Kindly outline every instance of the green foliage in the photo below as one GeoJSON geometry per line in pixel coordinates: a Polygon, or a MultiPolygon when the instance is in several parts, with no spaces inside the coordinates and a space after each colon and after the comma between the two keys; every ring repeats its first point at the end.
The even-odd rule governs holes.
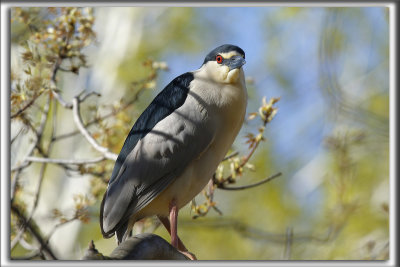
{"type": "Polygon", "coordinates": [[[11,81],[12,85],[11,98],[11,117],[15,117],[27,108],[31,106],[42,93],[49,91],[52,86],[52,80],[55,81],[54,72],[55,68],[78,74],[80,68],[86,66],[86,59],[81,50],[90,44],[95,36],[92,27],[94,20],[91,9],[65,8],[48,8],[48,14],[41,20],[38,19],[39,14],[44,11],[37,8],[15,8],[12,12],[12,32],[16,32],[20,27],[25,34],[15,40],[23,49],[20,57],[24,67],[23,72],[11,69],[11,81]],[[60,66],[62,60],[64,62],[63,66],[60,66]]]}

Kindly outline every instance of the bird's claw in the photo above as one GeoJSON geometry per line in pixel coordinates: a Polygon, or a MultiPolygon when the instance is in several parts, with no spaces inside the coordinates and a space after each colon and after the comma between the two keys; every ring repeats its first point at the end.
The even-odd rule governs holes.
{"type": "Polygon", "coordinates": [[[183,254],[188,258],[191,260],[197,260],[196,256],[192,253],[188,251],[178,251],[183,254]]]}

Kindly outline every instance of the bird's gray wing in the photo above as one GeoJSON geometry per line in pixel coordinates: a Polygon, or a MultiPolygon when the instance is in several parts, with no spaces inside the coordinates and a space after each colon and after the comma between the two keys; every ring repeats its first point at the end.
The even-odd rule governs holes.
{"type": "MultiPolygon", "coordinates": [[[[183,105],[185,102],[188,94],[191,81],[194,79],[193,73],[189,72],[179,76],[170,82],[155,98],[139,117],[133,126],[127,137],[115,163],[113,171],[109,182],[110,190],[114,190],[115,186],[111,187],[110,185],[113,184],[117,177],[121,177],[126,168],[126,164],[125,162],[128,156],[134,149],[140,140],[148,134],[157,124],[183,105]]],[[[107,217],[108,211],[104,214],[104,206],[107,202],[107,206],[111,205],[111,200],[107,201],[106,196],[112,194],[107,190],[101,203],[100,212],[100,221],[101,231],[104,237],[108,237],[112,236],[114,231],[109,231],[105,232],[103,228],[103,221],[105,221],[105,227],[109,219],[103,219],[103,214],[107,217]]],[[[124,225],[119,225],[120,229],[124,225]]]]}
{"type": "Polygon", "coordinates": [[[102,211],[102,232],[107,234],[113,232],[116,227],[125,223],[131,215],[139,211],[159,194],[176,178],[180,175],[190,162],[198,158],[212,142],[215,129],[211,123],[206,112],[193,97],[189,97],[182,106],[160,121],[141,139],[137,143],[122,163],[115,178],[110,182],[103,200],[102,211]]]}

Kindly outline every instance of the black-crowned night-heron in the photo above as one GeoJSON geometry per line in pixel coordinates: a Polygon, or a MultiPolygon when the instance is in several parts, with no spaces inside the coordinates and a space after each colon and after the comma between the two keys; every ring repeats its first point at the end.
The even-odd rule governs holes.
{"type": "Polygon", "coordinates": [[[217,167],[231,146],[241,127],[244,119],[247,101],[247,93],[244,74],[242,67],[245,62],[245,52],[235,45],[222,45],[211,51],[206,57],[201,67],[197,70],[180,75],[167,85],[155,98],[136,121],[127,137],[115,164],[109,183],[101,204],[100,217],[101,230],[104,237],[108,238],[116,234],[119,244],[129,236],[135,222],[147,216],[157,215],[171,235],[171,245],[182,250],[186,250],[177,235],[177,222],[178,210],[192,200],[205,186],[212,177],[217,167]]]}

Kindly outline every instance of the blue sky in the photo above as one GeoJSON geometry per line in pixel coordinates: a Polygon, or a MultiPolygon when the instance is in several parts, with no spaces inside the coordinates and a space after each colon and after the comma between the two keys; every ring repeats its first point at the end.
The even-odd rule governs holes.
{"type": "MultiPolygon", "coordinates": [[[[285,16],[285,12],[292,11],[269,7],[255,8],[199,8],[196,16],[216,26],[208,29],[203,51],[185,54],[185,61],[174,53],[164,57],[172,71],[161,75],[159,86],[164,85],[172,78],[184,72],[198,68],[209,51],[215,47],[224,43],[230,43],[240,46],[246,53],[245,74],[253,78],[255,82],[256,95],[249,99],[247,113],[256,111],[263,96],[272,97],[281,97],[278,114],[267,129],[266,135],[270,146],[276,158],[277,168],[285,172],[286,180],[289,184],[295,173],[326,151],[323,141],[341,121],[332,115],[332,109],[321,87],[321,71],[320,50],[321,32],[324,27],[338,27],[344,34],[344,46],[341,53],[331,61],[338,72],[338,79],[344,85],[357,79],[369,70],[377,67],[382,61],[382,55],[378,49],[380,42],[387,42],[388,31],[382,8],[368,8],[358,9],[362,15],[353,18],[351,9],[340,15],[327,16],[326,8],[306,8],[295,14],[285,16]],[[280,81],[279,76],[285,80],[280,81]],[[290,165],[290,171],[286,168],[290,165]]],[[[315,191],[303,201],[317,203],[321,195],[315,191]]],[[[236,142],[240,145],[244,142],[236,142]]]]}
{"type": "MultiPolygon", "coordinates": [[[[318,36],[318,27],[307,27],[307,18],[302,20],[298,23],[294,22],[282,26],[282,30],[290,39],[291,44],[282,46],[282,51],[275,51],[269,45],[268,39],[269,35],[265,21],[269,14],[275,12],[278,8],[202,8],[199,12],[201,16],[220,26],[209,30],[214,32],[209,35],[215,38],[206,42],[217,46],[224,43],[236,44],[246,51],[246,62],[245,69],[246,75],[254,78],[258,97],[249,100],[248,112],[254,111],[261,102],[261,96],[274,97],[281,97],[279,115],[271,126],[270,134],[273,146],[280,156],[285,157],[289,160],[298,157],[298,153],[312,155],[320,142],[323,124],[314,116],[310,116],[310,111],[323,109],[323,103],[318,88],[318,77],[316,56],[318,36]],[[288,75],[293,82],[294,91],[283,89],[270,73],[273,66],[267,65],[267,57],[270,52],[281,61],[276,63],[278,67],[288,75]],[[299,143],[298,132],[301,128],[301,122],[305,118],[312,120],[315,128],[302,132],[304,139],[299,143]],[[227,29],[225,32],[220,29],[227,29]]],[[[185,62],[175,55],[165,57],[172,71],[162,75],[163,79],[188,71],[188,64],[191,69],[197,68],[202,62],[205,55],[207,50],[187,56],[185,62]]],[[[315,10],[308,16],[317,26],[321,18],[321,10],[315,10]]],[[[215,48],[210,46],[209,50],[215,48]]]]}

